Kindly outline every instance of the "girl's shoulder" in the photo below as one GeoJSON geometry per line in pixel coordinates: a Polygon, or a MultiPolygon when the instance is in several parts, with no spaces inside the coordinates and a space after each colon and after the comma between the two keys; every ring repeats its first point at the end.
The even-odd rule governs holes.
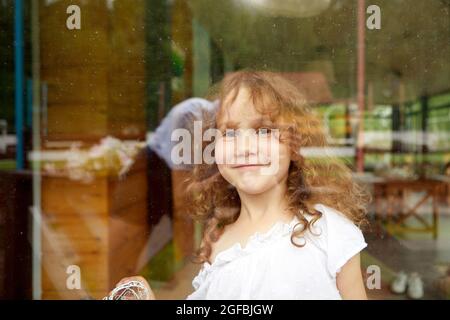
{"type": "Polygon", "coordinates": [[[334,275],[339,272],[341,267],[352,257],[358,253],[367,246],[362,231],[348,218],[341,212],[334,208],[321,203],[316,203],[314,208],[323,214],[311,227],[311,233],[308,233],[308,239],[326,253],[328,260],[327,266],[330,273],[334,275]]]}
{"type": "MultiPolygon", "coordinates": [[[[344,231],[342,230],[352,231],[358,233],[362,231],[357,227],[353,221],[348,218],[345,214],[334,208],[326,205],[322,203],[315,203],[314,208],[322,214],[321,218],[314,223],[314,227],[319,227],[327,229],[323,232],[344,231]]],[[[307,219],[311,222],[312,216],[308,214],[307,219]]]]}

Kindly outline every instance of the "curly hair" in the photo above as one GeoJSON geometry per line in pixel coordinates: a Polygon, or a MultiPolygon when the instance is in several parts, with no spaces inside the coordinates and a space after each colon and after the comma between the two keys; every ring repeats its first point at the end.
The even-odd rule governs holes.
{"type": "MultiPolygon", "coordinates": [[[[304,157],[300,151],[304,147],[322,148],[320,153],[326,153],[327,140],[321,122],[296,86],[282,76],[276,73],[243,70],[229,74],[213,89],[217,89],[213,96],[221,101],[216,114],[208,118],[204,115],[203,123],[204,129],[217,127],[217,123],[243,87],[247,90],[250,98],[258,112],[269,117],[274,126],[280,130],[280,142],[288,144],[291,154],[291,162],[289,166],[287,185],[287,193],[289,209],[301,221],[295,227],[290,241],[299,248],[306,243],[298,244],[293,239],[302,236],[306,230],[312,231],[313,224],[320,219],[322,214],[313,207],[318,203],[333,207],[359,226],[366,224],[367,204],[370,200],[370,194],[353,180],[351,169],[336,157],[325,155],[318,157],[304,157]],[[312,219],[307,219],[305,215],[311,215],[312,219]]],[[[192,218],[201,221],[203,228],[202,243],[194,255],[194,261],[198,263],[208,262],[212,251],[212,243],[216,242],[222,234],[226,226],[236,221],[240,213],[241,202],[236,189],[222,177],[216,164],[202,164],[195,165],[190,178],[187,190],[190,196],[192,218]]],[[[206,142],[202,142],[203,149],[206,142]]]]}

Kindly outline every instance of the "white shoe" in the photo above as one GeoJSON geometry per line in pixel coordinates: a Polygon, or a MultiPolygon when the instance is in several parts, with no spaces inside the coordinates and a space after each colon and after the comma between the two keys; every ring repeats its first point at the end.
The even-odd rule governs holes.
{"type": "Polygon", "coordinates": [[[424,294],[424,289],[423,282],[418,273],[414,272],[409,275],[408,281],[407,296],[412,299],[419,299],[423,298],[424,294]]]}
{"type": "Polygon", "coordinates": [[[391,290],[392,292],[397,294],[401,294],[405,293],[407,288],[408,282],[408,278],[407,274],[403,271],[399,271],[401,272],[398,272],[394,280],[392,281],[391,286],[391,290]]]}

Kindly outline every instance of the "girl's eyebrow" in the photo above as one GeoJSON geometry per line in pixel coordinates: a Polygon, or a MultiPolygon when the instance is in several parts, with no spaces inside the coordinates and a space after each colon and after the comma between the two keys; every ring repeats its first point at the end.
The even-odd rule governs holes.
{"type": "Polygon", "coordinates": [[[266,118],[261,117],[251,122],[251,128],[258,128],[262,126],[269,126],[273,124],[271,120],[266,118]]]}
{"type": "MultiPolygon", "coordinates": [[[[273,123],[269,120],[261,117],[260,118],[250,121],[250,123],[249,127],[252,128],[259,128],[262,124],[269,125],[273,123]]],[[[234,121],[230,120],[223,124],[219,125],[219,128],[223,129],[225,128],[234,129],[238,129],[240,126],[241,122],[237,121],[234,121]]]]}
{"type": "Polygon", "coordinates": [[[253,129],[257,129],[261,127],[273,127],[274,125],[274,124],[270,119],[262,117],[259,118],[252,121],[251,120],[249,127],[253,129]]]}
{"type": "Polygon", "coordinates": [[[221,125],[220,127],[222,128],[226,128],[235,129],[239,128],[239,126],[240,122],[236,121],[227,121],[227,122],[221,125]]]}

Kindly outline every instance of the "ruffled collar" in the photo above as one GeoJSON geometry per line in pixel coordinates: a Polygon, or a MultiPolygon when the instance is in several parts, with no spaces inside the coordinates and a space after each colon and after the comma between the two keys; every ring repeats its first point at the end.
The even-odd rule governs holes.
{"type": "Polygon", "coordinates": [[[277,221],[267,232],[256,232],[249,238],[244,248],[239,242],[217,254],[212,264],[208,262],[204,262],[202,268],[197,276],[193,279],[193,286],[197,289],[210,273],[215,269],[234,260],[250,254],[261,248],[265,247],[269,244],[274,242],[283,237],[292,233],[299,220],[296,216],[289,222],[277,221]]]}

